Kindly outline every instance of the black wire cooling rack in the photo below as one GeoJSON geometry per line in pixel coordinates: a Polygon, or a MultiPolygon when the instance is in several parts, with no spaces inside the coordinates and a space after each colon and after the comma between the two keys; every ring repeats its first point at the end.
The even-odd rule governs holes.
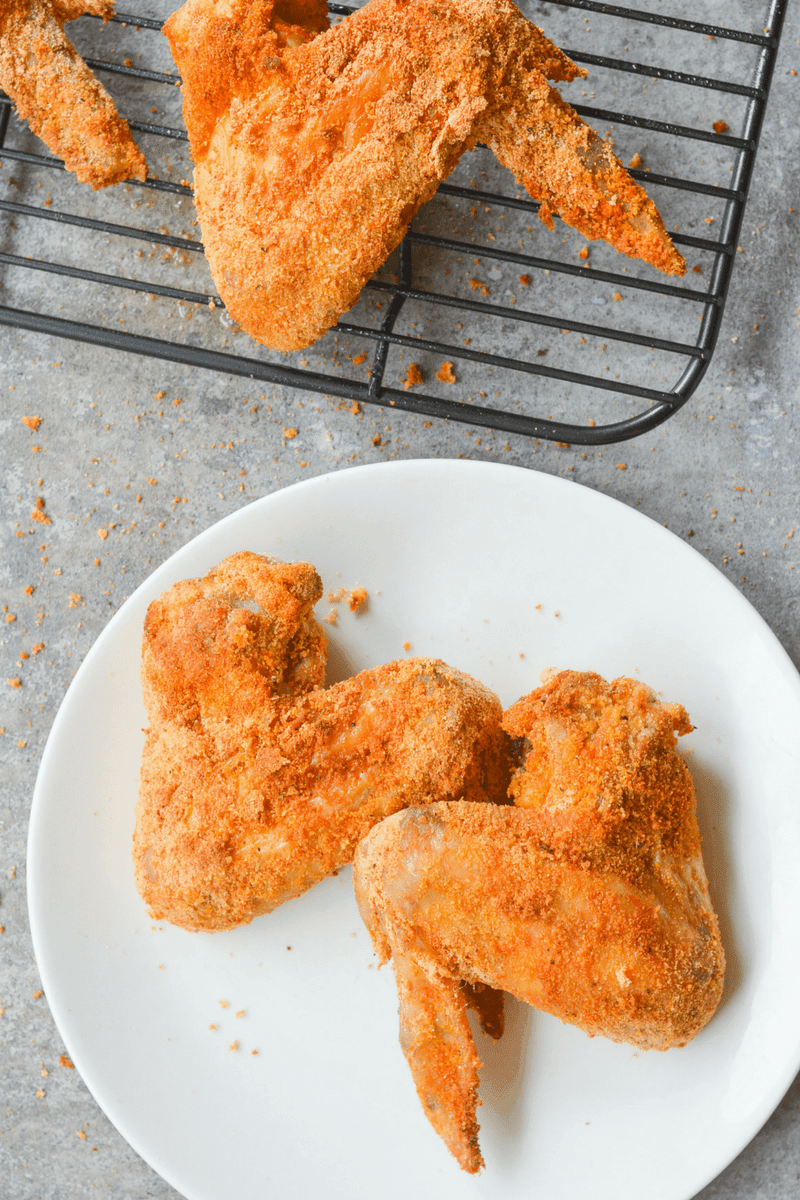
{"type": "MultiPolygon", "coordinates": [[[[691,397],[709,365],[720,328],[788,0],[772,0],[753,18],[753,4],[719,8],[749,30],[663,14],[658,0],[646,12],[588,0],[528,5],[529,15],[591,73],[580,104],[573,84],[564,95],[594,127],[612,130],[617,151],[656,200],[684,256],[698,260],[680,285],[559,227],[549,235],[534,217],[538,208],[484,150],[468,156],[417,217],[399,251],[368,285],[358,306],[306,355],[279,356],[258,346],[236,329],[216,295],[194,232],[170,233],[175,221],[196,228],[188,180],[164,177],[191,173],[175,73],[157,15],[117,13],[108,27],[88,16],[68,27],[81,52],[111,91],[148,159],[151,177],[96,194],[76,183],[12,115],[11,102],[0,93],[0,151],[5,198],[0,200],[0,262],[4,267],[0,324],[324,394],[561,442],[599,444],[628,439],[662,423],[691,397]],[[716,54],[722,78],[705,74],[716,54]],[[661,118],[678,113],[682,123],[661,118]]],[[[336,19],[354,10],[344,5],[329,5],[336,19]]]]}

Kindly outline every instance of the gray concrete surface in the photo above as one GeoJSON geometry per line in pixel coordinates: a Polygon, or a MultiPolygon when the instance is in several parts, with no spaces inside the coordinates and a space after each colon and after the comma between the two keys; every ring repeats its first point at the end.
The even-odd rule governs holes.
{"type": "MultiPolygon", "coordinates": [[[[800,75],[800,9],[791,6],[719,347],[705,381],[687,406],[654,432],[589,453],[373,407],[354,414],[351,404],[0,327],[2,496],[0,602],[3,606],[0,724],[0,1080],[0,1195],[5,1200],[54,1200],[104,1191],[120,1200],[174,1200],[178,1195],[135,1155],[101,1112],[76,1072],[58,1061],[66,1053],[39,984],[26,916],[25,861],[28,816],[36,773],[50,726],[78,665],[113,613],[141,580],[188,539],[252,499],[318,473],[390,458],[465,457],[509,463],[571,478],[638,508],[686,539],[742,592],[773,629],[796,665],[800,665],[800,416],[797,403],[800,386],[800,169],[796,152],[800,75]],[[28,416],[42,419],[35,431],[22,422],[28,416]]],[[[704,1200],[789,1200],[800,1195],[800,1076],[758,1136],[701,1195],[704,1200]]],[[[55,290],[49,275],[8,271],[2,277],[0,302],[48,312],[67,311],[156,334],[186,325],[186,310],[170,302],[105,291],[55,290]]],[[[37,203],[51,187],[55,206],[113,215],[113,204],[147,203],[140,193],[95,196],[71,181],[3,160],[0,194],[37,203]]],[[[89,248],[56,225],[43,232],[37,249],[13,248],[23,224],[5,216],[0,227],[5,250],[110,265],[120,252],[110,240],[89,248]]],[[[532,6],[547,28],[564,27],[564,44],[617,45],[598,19],[546,4],[532,6]]],[[[199,338],[246,353],[245,335],[202,312],[192,328],[199,338]]],[[[745,27],[762,5],[710,3],[702,17],[745,27]]],[[[708,122],[721,113],[718,95],[704,96],[705,117],[689,113],[683,93],[674,100],[674,115],[708,122]]],[[[670,195],[672,223],[702,232],[703,208],[680,213],[670,195]]],[[[695,178],[716,167],[703,146],[691,150],[695,178]]],[[[210,289],[199,255],[180,278],[210,289]]],[[[194,218],[189,204],[171,197],[176,231],[194,218]]],[[[615,374],[637,366],[632,350],[614,350],[615,374]]],[[[642,157],[657,164],[666,151],[651,137],[642,157]]],[[[659,47],[647,30],[641,56],[651,62],[659,47]]],[[[333,364],[332,341],[308,354],[333,364]]],[[[169,282],[178,269],[169,261],[152,265],[169,282]]],[[[664,10],[695,15],[695,6],[675,1],[664,10]]],[[[148,55],[170,61],[153,36],[148,55]]],[[[163,16],[169,7],[153,1],[145,10],[163,16]]],[[[503,401],[514,400],[513,383],[504,382],[503,401]]],[[[566,399],[554,386],[551,412],[566,399]]],[[[637,145],[631,132],[621,131],[632,154],[637,145]]],[[[359,348],[341,341],[342,357],[359,348]]],[[[497,331],[499,349],[514,349],[497,331]]],[[[464,374],[463,389],[480,384],[464,374]]]]}

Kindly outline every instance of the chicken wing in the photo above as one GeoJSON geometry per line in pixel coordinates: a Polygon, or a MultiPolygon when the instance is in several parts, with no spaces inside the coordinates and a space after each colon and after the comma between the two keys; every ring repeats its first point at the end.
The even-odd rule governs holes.
{"type": "Polygon", "coordinates": [[[681,706],[660,703],[645,685],[623,678],[608,684],[597,675],[563,672],[511,708],[503,718],[518,764],[510,788],[514,808],[443,803],[397,814],[373,829],[355,854],[354,879],[359,907],[382,962],[393,957],[400,999],[401,1040],[427,1117],[466,1171],[475,1172],[482,1166],[475,1115],[479,1064],[466,1017],[461,980],[503,990],[594,1035],[657,1050],[684,1045],[707,1023],[718,1004],[723,984],[724,954],[704,872],[691,775],[676,748],[676,736],[692,729],[681,706]]]}
{"type": "Polygon", "coordinates": [[[119,116],[112,100],[65,35],[62,24],[88,12],[107,19],[113,14],[113,0],[5,0],[0,7],[0,86],[14,100],[18,113],[56,156],[62,158],[67,169],[95,190],[131,178],[145,180],[147,173],[146,161],[133,140],[127,123],[119,116]]]}
{"type": "Polygon", "coordinates": [[[299,894],[352,860],[356,845],[375,822],[402,807],[447,799],[484,801],[490,795],[502,800],[509,780],[499,700],[480,683],[437,660],[418,658],[380,666],[323,690],[326,640],[312,613],[323,587],[314,568],[304,563],[289,565],[248,553],[235,554],[203,578],[177,584],[149,607],[145,624],[142,667],[144,698],[151,726],[146,733],[133,852],[138,887],[153,916],[191,930],[223,930],[242,924],[299,894]]]}
{"type": "Polygon", "coordinates": [[[463,152],[483,137],[542,205],[545,221],[556,211],[588,237],[605,237],[620,249],[673,273],[685,270],[652,203],[601,142],[545,80],[569,80],[584,74],[507,0],[373,0],[325,33],[325,10],[314,0],[189,0],[163,27],[183,79],[184,114],[195,164],[195,198],[212,275],[232,316],[255,339],[283,351],[309,346],[355,303],[367,281],[403,238],[415,213],[452,171],[463,152]]]}

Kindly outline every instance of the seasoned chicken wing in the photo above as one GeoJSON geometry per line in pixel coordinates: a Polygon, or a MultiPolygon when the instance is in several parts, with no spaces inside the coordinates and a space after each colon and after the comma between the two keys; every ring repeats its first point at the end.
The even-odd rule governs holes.
{"type": "Polygon", "coordinates": [[[138,887],[153,916],[192,930],[227,930],[275,908],[351,861],[357,843],[376,821],[404,806],[448,799],[503,799],[508,780],[499,700],[480,683],[439,661],[418,658],[380,666],[323,690],[326,642],[312,611],[323,590],[318,574],[308,563],[286,564],[247,552],[234,555],[202,579],[179,582],[149,607],[145,624],[142,669],[145,704],[151,724],[146,734],[133,851],[138,887]]]}
{"type": "Polygon", "coordinates": [[[211,272],[230,313],[253,338],[280,350],[300,349],[314,342],[355,302],[368,280],[404,236],[415,213],[453,169],[464,151],[483,138],[537,199],[546,222],[555,211],[590,238],[603,237],[625,253],[639,256],[671,274],[685,270],[653,205],[600,140],[547,83],[584,74],[507,0],[373,0],[325,33],[327,14],[318,0],[189,0],[164,26],[183,80],[184,114],[195,164],[195,197],[211,272]]]}
{"type": "Polygon", "coordinates": [[[71,44],[63,30],[63,24],[88,12],[107,19],[113,14],[113,0],[5,0],[0,6],[0,87],[14,100],[18,113],[56,156],[63,158],[66,168],[95,190],[131,178],[143,181],[148,173],[144,157],[134,142],[127,123],[119,116],[111,98],[71,44]]]}
{"type": "Polygon", "coordinates": [[[356,852],[354,878],[359,906],[381,960],[393,957],[400,999],[401,1039],[426,1115],[465,1170],[475,1173],[482,1165],[475,1114],[479,1064],[466,1016],[462,981],[505,991],[588,1032],[651,1050],[682,1046],[697,1034],[714,1013],[723,988],[724,954],[704,872],[691,776],[676,748],[676,736],[692,729],[681,706],[661,703],[645,685],[623,678],[608,684],[597,675],[563,672],[511,708],[503,717],[518,763],[510,788],[514,808],[443,803],[398,813],[373,829],[356,852]]]}

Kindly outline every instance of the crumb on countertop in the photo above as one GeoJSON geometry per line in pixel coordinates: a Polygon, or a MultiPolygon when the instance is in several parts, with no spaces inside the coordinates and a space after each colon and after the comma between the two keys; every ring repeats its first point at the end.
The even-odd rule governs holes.
{"type": "Polygon", "coordinates": [[[405,379],[400,380],[404,383],[405,390],[424,382],[424,376],[419,366],[415,363],[409,363],[405,379]]]}

